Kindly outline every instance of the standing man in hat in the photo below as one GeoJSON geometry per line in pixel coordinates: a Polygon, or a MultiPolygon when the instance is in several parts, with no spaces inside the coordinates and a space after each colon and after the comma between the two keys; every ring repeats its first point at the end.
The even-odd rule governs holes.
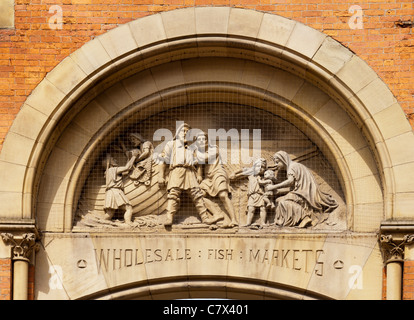
{"type": "Polygon", "coordinates": [[[183,191],[187,191],[190,196],[203,223],[211,225],[224,217],[219,217],[215,218],[210,216],[205,205],[200,187],[196,175],[196,167],[197,163],[193,149],[189,148],[186,138],[186,136],[191,127],[187,124],[183,123],[177,128],[175,137],[165,145],[164,149],[160,156],[161,162],[159,168],[159,178],[158,182],[161,187],[166,185],[168,193],[167,200],[167,215],[164,226],[172,226],[174,215],[178,212],[180,201],[180,196],[183,191]],[[168,183],[166,182],[165,175],[167,168],[169,169],[168,179],[168,183]]]}

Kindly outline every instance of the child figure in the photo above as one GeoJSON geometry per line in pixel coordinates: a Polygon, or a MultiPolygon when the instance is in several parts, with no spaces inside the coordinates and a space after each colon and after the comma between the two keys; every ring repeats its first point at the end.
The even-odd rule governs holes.
{"type": "Polygon", "coordinates": [[[270,200],[273,196],[273,192],[268,190],[266,187],[269,185],[273,185],[276,179],[275,176],[274,171],[269,169],[265,171],[263,175],[263,179],[259,178],[258,181],[260,185],[260,186],[264,188],[264,191],[263,200],[267,208],[275,209],[275,205],[274,202],[270,200]]]}
{"type": "Polygon", "coordinates": [[[126,223],[131,225],[132,221],[132,207],[129,201],[124,192],[123,174],[131,170],[132,167],[135,160],[138,155],[138,150],[132,150],[132,157],[125,166],[119,166],[116,160],[108,154],[105,164],[106,169],[105,173],[106,183],[105,199],[104,210],[105,211],[104,220],[111,220],[113,217],[116,210],[122,207],[125,207],[124,218],[126,223]]]}

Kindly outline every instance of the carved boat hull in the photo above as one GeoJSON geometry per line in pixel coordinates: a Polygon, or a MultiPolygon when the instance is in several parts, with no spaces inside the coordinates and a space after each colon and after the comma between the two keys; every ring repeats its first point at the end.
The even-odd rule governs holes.
{"type": "MultiPolygon", "coordinates": [[[[158,215],[164,213],[166,209],[167,195],[165,188],[161,189],[158,184],[158,165],[153,164],[151,178],[147,186],[143,183],[135,184],[135,180],[133,180],[128,176],[124,176],[124,191],[133,208],[133,216],[158,215]]],[[[82,215],[92,212],[97,213],[104,213],[105,194],[105,184],[97,184],[93,185],[89,184],[85,189],[81,198],[79,208],[82,215]]]]}

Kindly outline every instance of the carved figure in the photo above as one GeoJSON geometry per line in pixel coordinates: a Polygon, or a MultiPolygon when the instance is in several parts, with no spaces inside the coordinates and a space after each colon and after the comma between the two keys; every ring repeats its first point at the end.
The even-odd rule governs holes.
{"type": "Polygon", "coordinates": [[[275,175],[273,170],[269,169],[265,171],[263,175],[263,179],[259,177],[258,181],[260,185],[264,190],[264,193],[263,198],[265,206],[268,208],[274,209],[275,207],[274,202],[270,199],[274,196],[272,191],[266,191],[266,186],[273,185],[273,184],[276,179],[275,180],[275,175]]]}
{"type": "MultiPolygon", "coordinates": [[[[219,152],[218,147],[209,143],[207,133],[202,132],[197,135],[196,146],[196,155],[198,162],[198,172],[197,179],[200,184],[200,187],[203,193],[205,203],[211,213],[218,216],[222,213],[221,212],[215,213],[214,204],[208,197],[214,198],[218,197],[222,203],[231,222],[224,221],[223,227],[233,227],[238,225],[233,205],[229,197],[229,182],[227,173],[223,166],[219,152]]],[[[215,211],[222,211],[219,208],[215,211]]]]}
{"type": "Polygon", "coordinates": [[[311,172],[306,166],[291,160],[290,156],[285,151],[280,151],[274,154],[273,159],[277,169],[285,168],[287,173],[287,179],[284,181],[275,185],[271,185],[267,186],[267,191],[276,191],[276,196],[281,195],[281,189],[288,187],[288,192],[276,200],[277,204],[275,212],[275,219],[274,224],[278,226],[295,226],[301,228],[316,225],[325,221],[328,217],[328,213],[338,207],[338,203],[331,195],[321,191],[311,172]]]}
{"type": "Polygon", "coordinates": [[[200,187],[196,177],[196,168],[197,162],[192,149],[187,146],[186,135],[190,128],[188,124],[184,123],[178,128],[172,141],[167,142],[160,156],[161,163],[159,165],[159,177],[158,182],[161,187],[166,185],[168,193],[167,198],[167,208],[166,219],[163,225],[168,226],[172,225],[174,215],[178,212],[180,201],[180,196],[183,190],[188,192],[203,223],[213,224],[224,217],[211,217],[205,205],[200,187]],[[166,182],[165,173],[167,168],[169,169],[168,182],[166,182]]]}
{"type": "Polygon", "coordinates": [[[130,178],[134,181],[134,185],[137,186],[141,183],[143,183],[148,186],[150,183],[152,172],[152,157],[154,148],[151,142],[143,138],[140,134],[136,133],[129,134],[129,139],[137,150],[139,150],[139,154],[136,159],[130,178]]]}
{"type": "Polygon", "coordinates": [[[125,166],[119,166],[116,160],[108,154],[105,164],[106,168],[105,174],[106,182],[105,197],[104,212],[105,210],[104,220],[111,220],[113,217],[116,210],[122,207],[126,208],[125,209],[124,218],[126,223],[132,223],[132,207],[129,201],[124,192],[123,174],[130,171],[136,158],[138,154],[138,150],[133,150],[131,159],[127,163],[125,166]]]}
{"type": "Polygon", "coordinates": [[[260,209],[260,225],[265,227],[266,223],[267,214],[265,204],[265,194],[264,190],[260,184],[260,175],[263,175],[267,167],[267,162],[264,158],[260,158],[254,162],[251,174],[248,177],[248,189],[247,194],[248,198],[247,211],[247,222],[245,226],[251,226],[252,222],[256,209],[260,209]]]}

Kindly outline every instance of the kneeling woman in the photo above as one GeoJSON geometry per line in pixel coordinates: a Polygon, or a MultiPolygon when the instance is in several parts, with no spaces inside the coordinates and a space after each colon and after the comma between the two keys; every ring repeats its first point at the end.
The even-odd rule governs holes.
{"type": "Polygon", "coordinates": [[[287,175],[287,179],[279,184],[268,186],[267,190],[272,191],[277,195],[278,189],[287,188],[291,189],[285,196],[278,197],[274,224],[280,226],[284,226],[304,228],[310,226],[314,226],[324,221],[328,218],[328,214],[338,207],[338,203],[331,195],[321,191],[315,179],[309,169],[302,164],[292,161],[289,155],[283,151],[279,151],[272,157],[278,170],[285,168],[287,175]]]}

